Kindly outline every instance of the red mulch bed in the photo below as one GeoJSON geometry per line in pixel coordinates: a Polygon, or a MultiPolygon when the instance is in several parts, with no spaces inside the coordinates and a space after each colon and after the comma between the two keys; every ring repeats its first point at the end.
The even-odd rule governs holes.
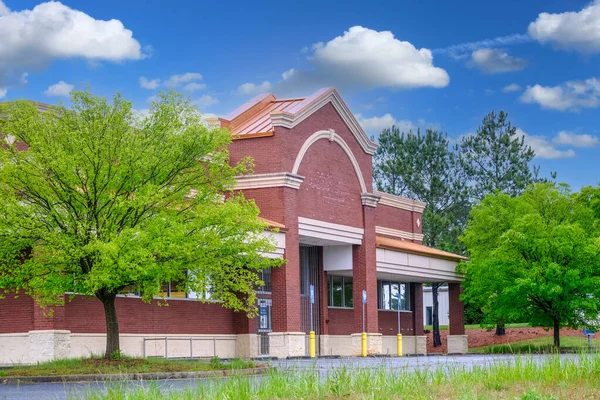
{"type": "MultiPolygon", "coordinates": [[[[518,341],[553,335],[552,330],[546,330],[543,328],[507,328],[505,336],[496,336],[493,329],[489,331],[485,329],[469,329],[465,331],[468,337],[468,342],[469,348],[482,347],[498,344],[514,343],[518,341]]],[[[443,329],[440,333],[442,342],[442,345],[434,348],[432,344],[433,342],[432,332],[426,333],[427,339],[427,353],[447,353],[447,341],[448,331],[443,329]]],[[[582,330],[575,330],[564,327],[561,331],[561,336],[583,336],[582,330]]]]}

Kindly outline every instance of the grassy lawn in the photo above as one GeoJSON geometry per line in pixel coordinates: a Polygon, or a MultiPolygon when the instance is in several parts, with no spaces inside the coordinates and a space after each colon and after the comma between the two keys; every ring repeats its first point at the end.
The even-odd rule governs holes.
{"type": "MultiPolygon", "coordinates": [[[[470,348],[468,352],[475,353],[492,353],[501,354],[522,353],[553,353],[557,351],[553,344],[553,337],[540,337],[537,338],[519,341],[508,344],[495,345],[475,348],[470,348]]],[[[588,346],[586,337],[561,336],[561,351],[579,351],[586,350],[588,346]]],[[[594,350],[600,349],[600,340],[592,339],[591,343],[594,350]]]]}
{"type": "Polygon", "coordinates": [[[475,365],[470,367],[457,365],[436,369],[424,369],[413,371],[402,368],[392,370],[383,369],[343,367],[325,372],[317,370],[286,371],[276,370],[259,380],[247,377],[235,377],[224,380],[212,380],[178,391],[153,383],[144,387],[127,387],[121,384],[108,386],[108,393],[92,392],[87,394],[86,400],[112,399],[117,400],[199,399],[208,400],[224,399],[249,400],[284,399],[326,400],[343,399],[353,400],[364,399],[447,399],[451,400],[500,399],[540,400],[577,398],[582,399],[600,398],[600,355],[582,355],[577,359],[552,356],[541,362],[525,357],[516,357],[514,361],[506,363],[497,363],[486,366],[475,365]]]}
{"type": "Polygon", "coordinates": [[[227,362],[223,362],[216,359],[210,360],[180,360],[156,358],[141,359],[137,358],[124,358],[120,360],[106,360],[102,358],[81,358],[53,361],[30,366],[20,366],[0,368],[0,377],[41,376],[73,375],[104,374],[135,373],[182,372],[210,371],[215,370],[248,368],[257,366],[253,361],[233,360],[227,362]]]}
{"type": "MultiPolygon", "coordinates": [[[[511,324],[506,324],[506,328],[522,328],[529,327],[529,323],[515,323],[511,324]]],[[[470,325],[465,325],[465,329],[469,330],[470,329],[484,329],[478,324],[472,324],[470,325]]],[[[448,325],[440,325],[440,330],[448,330],[448,325]]],[[[434,328],[430,325],[425,325],[424,328],[426,330],[430,330],[430,331],[434,328]]],[[[491,328],[488,329],[490,330],[495,329],[495,327],[491,328]]]]}

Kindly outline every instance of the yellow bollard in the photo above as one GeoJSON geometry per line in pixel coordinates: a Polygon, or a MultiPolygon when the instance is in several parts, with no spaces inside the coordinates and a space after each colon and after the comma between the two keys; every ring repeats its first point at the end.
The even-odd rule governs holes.
{"type": "Polygon", "coordinates": [[[402,356],[402,334],[397,334],[397,354],[398,356],[402,356]]]}
{"type": "Polygon", "coordinates": [[[362,357],[367,357],[367,336],[366,332],[362,332],[361,343],[361,353],[362,357]]]}
{"type": "Polygon", "coordinates": [[[310,331],[309,336],[309,346],[310,356],[311,358],[315,358],[316,356],[316,342],[315,333],[314,331],[310,331]]]}

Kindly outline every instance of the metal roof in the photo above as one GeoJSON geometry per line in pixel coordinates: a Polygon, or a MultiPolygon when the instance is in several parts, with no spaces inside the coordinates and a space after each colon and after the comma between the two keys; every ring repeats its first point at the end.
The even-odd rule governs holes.
{"type": "Polygon", "coordinates": [[[289,110],[305,99],[301,98],[299,99],[293,99],[275,100],[270,102],[262,109],[247,120],[237,126],[233,126],[232,133],[234,135],[244,135],[265,133],[269,132],[273,132],[273,127],[270,114],[273,112],[284,112],[289,110]]]}

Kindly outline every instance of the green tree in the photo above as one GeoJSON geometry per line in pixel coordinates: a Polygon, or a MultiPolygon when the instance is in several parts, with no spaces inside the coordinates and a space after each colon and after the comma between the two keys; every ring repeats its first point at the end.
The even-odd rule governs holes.
{"type": "Polygon", "coordinates": [[[8,145],[0,154],[0,287],[8,291],[26,291],[43,306],[63,304],[66,292],[95,296],[104,306],[107,333],[106,358],[119,351],[119,330],[114,298],[125,288],[134,286],[148,303],[155,296],[161,296],[161,285],[170,281],[182,292],[210,293],[211,299],[220,301],[222,306],[251,313],[255,311],[255,288],[260,282],[258,271],[282,262],[261,257],[260,253],[272,250],[272,241],[263,235],[265,225],[258,217],[259,211],[253,202],[232,191],[236,175],[248,172],[251,165],[250,159],[230,167],[228,148],[231,138],[226,130],[207,130],[196,109],[185,99],[173,93],[163,93],[146,116],[136,115],[127,101],[116,95],[111,103],[85,92],[74,92],[70,109],[55,106],[41,113],[34,104],[22,100],[0,105],[0,132],[28,144],[28,151],[18,151],[15,145],[8,145]]]}
{"type": "MultiPolygon", "coordinates": [[[[375,183],[379,190],[425,202],[426,206],[422,217],[423,225],[424,243],[429,246],[453,252],[462,252],[464,249],[458,238],[465,226],[469,208],[468,191],[465,178],[455,153],[451,148],[446,134],[428,128],[423,136],[420,132],[403,134],[396,126],[383,131],[379,139],[379,147],[375,155],[374,170],[375,183]]],[[[433,326],[434,346],[441,345],[439,326],[437,292],[443,282],[432,283],[433,305],[433,326]]]]}
{"type": "Polygon", "coordinates": [[[466,136],[460,141],[459,148],[460,160],[466,173],[472,182],[472,195],[477,200],[483,199],[487,194],[499,191],[515,196],[523,192],[529,184],[534,181],[534,175],[529,164],[533,159],[535,155],[534,151],[525,143],[524,136],[518,133],[516,128],[508,121],[508,114],[501,110],[499,114],[492,112],[484,117],[482,123],[475,134],[466,136]]]}
{"type": "MultiPolygon", "coordinates": [[[[484,117],[481,124],[474,135],[468,135],[461,140],[458,147],[460,161],[471,183],[471,196],[474,201],[481,201],[487,194],[499,191],[515,196],[523,192],[529,184],[538,181],[539,168],[534,166],[532,171],[530,164],[535,155],[531,147],[526,144],[524,137],[508,120],[508,114],[501,110],[499,114],[492,112],[484,117]]],[[[504,321],[498,321],[496,328],[496,335],[505,335],[504,321]]],[[[474,307],[471,303],[468,307],[474,307]]]]}
{"type": "Polygon", "coordinates": [[[540,183],[530,186],[521,196],[515,197],[499,192],[486,196],[481,203],[473,207],[469,223],[462,238],[470,254],[470,261],[461,265],[466,277],[464,282],[465,298],[480,303],[488,321],[509,320],[520,317],[534,326],[554,328],[554,345],[560,347],[560,327],[578,328],[596,325],[600,309],[600,240],[593,211],[584,201],[571,194],[567,186],[548,183],[540,183]]]}

